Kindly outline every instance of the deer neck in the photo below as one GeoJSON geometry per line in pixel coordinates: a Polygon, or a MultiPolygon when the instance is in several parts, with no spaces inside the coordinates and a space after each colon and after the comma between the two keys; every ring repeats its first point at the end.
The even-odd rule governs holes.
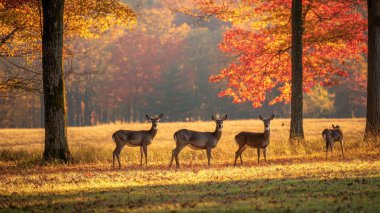
{"type": "Polygon", "coordinates": [[[158,128],[157,127],[155,128],[152,124],[152,126],[148,132],[152,140],[153,138],[154,140],[155,135],[156,136],[158,128]]]}
{"type": "Polygon", "coordinates": [[[269,142],[270,134],[270,129],[269,128],[265,128],[263,135],[264,133],[264,140],[269,142]]]}
{"type": "Polygon", "coordinates": [[[213,134],[217,141],[219,141],[222,135],[222,130],[219,130],[217,126],[215,130],[213,133],[213,134]]]}

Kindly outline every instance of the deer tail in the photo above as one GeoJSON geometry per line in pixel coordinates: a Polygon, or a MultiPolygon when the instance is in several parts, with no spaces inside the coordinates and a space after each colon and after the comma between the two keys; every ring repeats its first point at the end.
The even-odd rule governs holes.
{"type": "Polygon", "coordinates": [[[327,129],[325,129],[322,133],[322,135],[325,141],[327,141],[327,135],[330,131],[327,129]]]}

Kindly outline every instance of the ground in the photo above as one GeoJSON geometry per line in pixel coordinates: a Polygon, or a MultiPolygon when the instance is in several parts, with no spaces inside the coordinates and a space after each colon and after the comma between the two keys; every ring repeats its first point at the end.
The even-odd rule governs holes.
{"type": "Polygon", "coordinates": [[[376,144],[363,142],[364,119],[305,119],[306,141],[302,143],[288,144],[289,119],[275,119],[271,126],[271,140],[267,162],[262,161],[258,164],[255,150],[249,149],[243,155],[244,164],[233,167],[234,152],[238,149],[233,139],[239,131],[263,131],[263,123],[258,120],[225,121],[222,139],[213,152],[212,166],[207,168],[206,152],[202,151],[194,151],[187,148],[180,155],[181,169],[168,168],[171,152],[174,147],[173,134],[177,129],[184,128],[203,131],[213,130],[216,125],[212,122],[170,123],[160,123],[156,140],[148,148],[148,166],[139,166],[139,148],[126,147],[122,153],[122,169],[112,169],[112,152],[115,146],[111,139],[112,133],[119,129],[149,129],[150,123],[134,124],[116,124],[91,127],[68,128],[70,148],[75,159],[74,163],[70,165],[51,164],[47,165],[41,162],[43,146],[43,129],[0,129],[0,211],[25,211],[50,212],[98,211],[159,212],[175,211],[280,212],[377,212],[380,207],[380,147],[376,144]],[[340,125],[345,133],[346,151],[346,159],[342,158],[339,146],[334,147],[334,156],[325,159],[324,144],[321,133],[324,128],[330,127],[332,123],[340,125]]]}

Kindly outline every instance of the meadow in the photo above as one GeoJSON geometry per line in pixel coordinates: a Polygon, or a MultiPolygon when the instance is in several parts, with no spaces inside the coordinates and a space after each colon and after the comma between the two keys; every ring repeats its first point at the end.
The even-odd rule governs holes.
{"type": "Polygon", "coordinates": [[[256,150],[248,149],[243,154],[243,164],[236,167],[232,166],[237,146],[234,141],[234,136],[241,131],[263,131],[263,123],[259,120],[225,120],[222,139],[212,153],[211,167],[207,167],[206,151],[196,151],[186,148],[180,154],[181,169],[168,168],[171,152],[174,147],[173,133],[178,129],[185,128],[203,131],[214,131],[215,125],[213,121],[194,122],[160,123],[157,135],[153,143],[148,147],[148,166],[140,166],[140,148],[125,147],[121,155],[122,169],[112,169],[112,152],[115,146],[111,138],[112,133],[120,129],[150,129],[150,123],[120,123],[87,127],[68,127],[69,145],[74,158],[74,164],[64,165],[56,163],[46,164],[41,161],[43,148],[44,129],[0,129],[0,211],[35,211],[39,212],[86,211],[146,212],[209,211],[246,212],[256,211],[269,212],[377,212],[380,207],[380,145],[364,142],[362,138],[365,124],[365,119],[305,119],[304,125],[306,140],[302,143],[289,144],[288,140],[290,120],[286,119],[274,119],[271,125],[271,141],[268,152],[267,162],[262,161],[258,165],[256,150]],[[339,145],[335,144],[334,157],[329,154],[329,159],[325,160],[325,145],[320,132],[325,128],[330,128],[332,123],[341,125],[345,135],[346,159],[342,158],[339,145]]]}

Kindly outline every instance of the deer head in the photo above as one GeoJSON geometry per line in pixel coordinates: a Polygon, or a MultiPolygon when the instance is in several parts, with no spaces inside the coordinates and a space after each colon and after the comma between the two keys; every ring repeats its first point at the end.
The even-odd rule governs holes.
{"type": "Polygon", "coordinates": [[[227,115],[224,115],[222,119],[217,119],[213,116],[211,116],[211,118],[214,122],[215,120],[217,130],[220,131],[222,130],[223,126],[223,121],[227,119],[227,115]]]}
{"type": "Polygon", "coordinates": [[[265,130],[270,130],[270,124],[271,120],[275,119],[274,118],[274,115],[272,115],[268,118],[264,119],[266,118],[264,118],[260,115],[259,117],[261,121],[262,120],[264,124],[265,130]]]}
{"type": "Polygon", "coordinates": [[[157,116],[151,116],[146,114],[147,121],[148,120],[150,120],[152,123],[152,127],[153,129],[157,129],[159,120],[163,117],[163,114],[162,113],[157,116]]]}
{"type": "Polygon", "coordinates": [[[338,125],[334,126],[334,124],[332,124],[333,129],[337,129],[336,130],[340,129],[340,126],[338,125]]]}

